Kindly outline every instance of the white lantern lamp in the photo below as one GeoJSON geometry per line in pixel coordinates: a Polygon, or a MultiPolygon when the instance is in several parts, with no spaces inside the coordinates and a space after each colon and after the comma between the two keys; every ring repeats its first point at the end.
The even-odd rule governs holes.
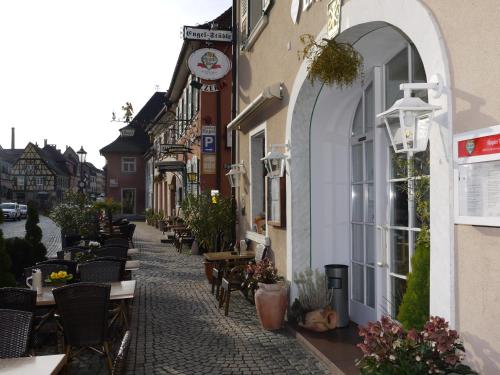
{"type": "Polygon", "coordinates": [[[288,155],[284,153],[276,150],[278,148],[282,148],[289,149],[290,145],[288,143],[284,144],[275,144],[271,145],[271,151],[264,157],[260,159],[263,161],[267,172],[267,177],[274,178],[282,177],[284,176],[286,160],[288,159],[288,155]]]}
{"type": "Polygon", "coordinates": [[[240,180],[241,176],[245,173],[244,165],[242,161],[241,163],[237,164],[233,164],[231,165],[231,169],[229,171],[226,175],[228,178],[231,188],[235,188],[239,187],[240,180]]]}
{"type": "Polygon", "coordinates": [[[411,96],[412,90],[432,90],[436,92],[435,97],[440,97],[442,86],[438,78],[437,82],[425,83],[408,83],[400,85],[400,90],[404,90],[404,97],[396,101],[390,109],[377,115],[376,117],[384,120],[393,148],[396,153],[412,153],[425,151],[428,143],[430,126],[435,111],[441,109],[441,107],[427,103],[420,98],[411,96]]]}

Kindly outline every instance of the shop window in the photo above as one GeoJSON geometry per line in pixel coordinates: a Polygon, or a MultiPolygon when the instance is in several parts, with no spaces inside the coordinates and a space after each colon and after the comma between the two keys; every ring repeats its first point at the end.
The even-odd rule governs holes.
{"type": "Polygon", "coordinates": [[[136,189],[130,188],[126,188],[122,189],[122,213],[125,214],[135,214],[136,202],[136,189]]]}
{"type": "Polygon", "coordinates": [[[127,173],[135,173],[136,171],[136,158],[134,157],[122,157],[122,172],[127,173]]]}
{"type": "Polygon", "coordinates": [[[265,177],[266,173],[263,162],[261,160],[265,155],[266,142],[265,139],[265,131],[263,130],[252,135],[250,140],[251,162],[251,190],[252,222],[251,221],[252,230],[260,233],[264,233],[262,225],[265,219],[265,177]]]}

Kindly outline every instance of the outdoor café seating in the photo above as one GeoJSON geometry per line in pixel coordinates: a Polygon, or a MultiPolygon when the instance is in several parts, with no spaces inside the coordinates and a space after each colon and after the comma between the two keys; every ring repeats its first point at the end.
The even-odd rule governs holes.
{"type": "Polygon", "coordinates": [[[27,356],[31,333],[33,313],[27,311],[4,309],[0,309],[0,359],[7,358],[13,358],[27,356]]]}
{"type": "Polygon", "coordinates": [[[59,266],[58,270],[67,270],[67,272],[73,275],[76,275],[77,271],[77,262],[73,260],[57,259],[50,259],[37,263],[37,266],[48,264],[58,265],[59,266]]]}
{"type": "Polygon", "coordinates": [[[110,351],[108,332],[108,311],[110,296],[110,285],[93,283],[77,283],[52,290],[63,329],[64,337],[64,351],[70,360],[72,356],[78,355],[80,349],[88,348],[105,355],[110,371],[112,370],[112,361],[110,351]]]}
{"type": "Polygon", "coordinates": [[[103,246],[103,247],[95,249],[92,251],[97,257],[110,256],[119,258],[126,259],[128,254],[128,249],[123,247],[117,246],[103,246]]]}

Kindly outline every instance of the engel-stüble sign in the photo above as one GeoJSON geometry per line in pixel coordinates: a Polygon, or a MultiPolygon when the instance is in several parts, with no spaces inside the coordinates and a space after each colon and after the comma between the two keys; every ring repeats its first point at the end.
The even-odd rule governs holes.
{"type": "Polygon", "coordinates": [[[500,153],[500,134],[486,136],[461,140],[458,143],[458,158],[480,156],[487,155],[496,154],[500,153]]]}
{"type": "Polygon", "coordinates": [[[183,26],[183,38],[187,40],[202,40],[207,41],[228,42],[232,42],[232,31],[220,30],[214,30],[195,28],[187,26],[183,26]]]}
{"type": "Polygon", "coordinates": [[[231,68],[231,63],[228,57],[222,52],[216,49],[208,48],[203,48],[195,51],[188,57],[188,66],[192,74],[201,79],[208,80],[217,80],[224,77],[228,73],[231,68]]]}

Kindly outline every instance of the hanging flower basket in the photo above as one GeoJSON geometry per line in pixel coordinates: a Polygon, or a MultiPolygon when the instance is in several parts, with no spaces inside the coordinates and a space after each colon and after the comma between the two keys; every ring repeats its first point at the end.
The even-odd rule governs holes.
{"type": "Polygon", "coordinates": [[[336,85],[342,88],[351,86],[362,74],[363,59],[361,55],[351,44],[324,39],[318,43],[313,35],[305,34],[300,36],[300,40],[304,45],[303,51],[299,51],[299,58],[305,59],[309,61],[307,69],[309,79],[312,83],[317,80],[324,83],[329,86],[336,85]]]}

